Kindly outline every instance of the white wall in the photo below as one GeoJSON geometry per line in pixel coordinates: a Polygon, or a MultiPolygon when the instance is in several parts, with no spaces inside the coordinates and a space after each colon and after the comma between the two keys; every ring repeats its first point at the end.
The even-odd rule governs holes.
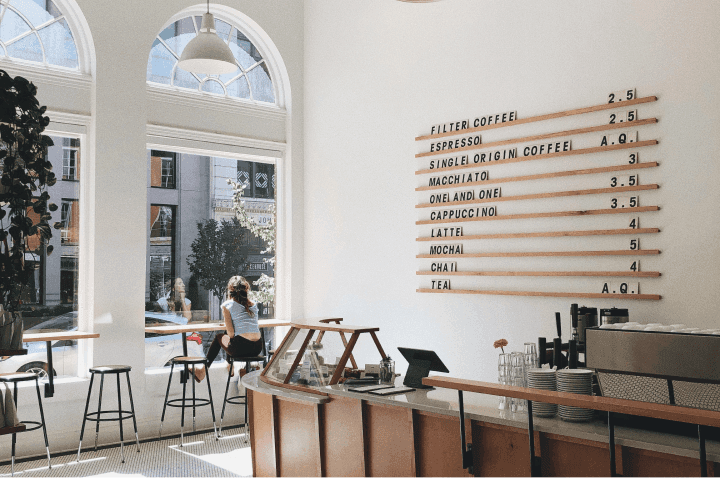
{"type": "MultiPolygon", "coordinates": [[[[159,116],[156,96],[150,102],[146,93],[146,71],[149,52],[154,39],[174,14],[185,8],[204,3],[191,0],[130,0],[114,6],[94,0],[77,0],[93,38],[96,62],[92,83],[78,79],[65,86],[61,77],[52,81],[37,81],[39,100],[53,110],[93,115],[83,155],[83,196],[86,200],[82,207],[84,229],[82,249],[88,269],[81,279],[81,323],[102,336],[89,344],[95,365],[118,363],[131,365],[134,396],[142,439],[157,434],[167,375],[144,375],[144,308],[147,230],[147,144],[146,127],[149,122],[211,133],[222,133],[247,138],[290,143],[285,159],[291,161],[285,180],[290,181],[288,203],[302,210],[302,175],[303,3],[292,0],[261,2],[246,0],[212,1],[214,5],[235,9],[255,21],[275,45],[287,70],[292,101],[284,107],[293,114],[291,122],[277,121],[277,114],[264,116],[254,123],[246,114],[232,114],[226,104],[223,114],[178,106],[159,116]]],[[[51,452],[74,449],[77,443],[88,380],[58,382],[55,397],[44,400],[51,452]]],[[[292,273],[298,275],[295,285],[301,281],[302,214],[293,218],[294,248],[287,253],[296,263],[292,273]]],[[[19,436],[18,457],[44,453],[41,433],[19,436]]],[[[219,415],[225,375],[223,367],[213,380],[219,415]]],[[[301,289],[297,285],[288,314],[300,315],[302,308],[301,289]]],[[[117,424],[111,423],[101,429],[101,443],[107,443],[116,432],[117,424]]],[[[167,434],[179,431],[179,413],[174,413],[165,428],[167,434]]],[[[33,390],[23,390],[21,400],[28,407],[35,407],[33,390]]],[[[210,427],[209,410],[202,410],[199,423],[202,428],[210,427]]],[[[0,65],[15,75],[26,72],[14,68],[12,62],[0,65]]],[[[229,415],[229,424],[239,423],[238,406],[229,415]]],[[[106,398],[114,396],[114,385],[106,390],[106,398]]],[[[3,446],[3,460],[9,457],[9,447],[3,446]]]]}
{"type": "MultiPolygon", "coordinates": [[[[715,20],[720,14],[720,4],[713,1],[694,2],[692,9],[673,1],[608,1],[604,2],[447,0],[426,4],[380,1],[317,0],[307,3],[305,14],[305,147],[305,309],[308,316],[330,315],[345,317],[348,323],[380,326],[380,340],[402,370],[406,365],[396,346],[435,349],[455,377],[496,381],[494,339],[507,338],[512,350],[522,350],[523,342],[555,337],[554,311],[562,312],[567,340],[571,302],[600,307],[629,306],[632,319],[670,324],[679,322],[698,327],[717,326],[720,257],[718,207],[720,104],[720,48],[715,20]],[[638,108],[641,118],[658,117],[659,124],[640,128],[640,139],[658,139],[661,144],[641,151],[641,161],[660,161],[659,169],[640,172],[641,183],[658,182],[660,191],[640,193],[641,205],[660,204],[661,212],[642,214],[642,227],[660,227],[661,234],[641,236],[642,248],[662,250],[660,257],[642,259],[643,270],[661,270],[662,278],[641,280],[642,292],[662,294],[661,302],[419,294],[415,290],[430,283],[414,274],[430,264],[414,257],[428,246],[417,246],[416,237],[429,235],[429,228],[414,225],[427,214],[418,214],[414,206],[428,199],[413,189],[421,184],[413,173],[424,164],[413,156],[430,145],[413,141],[416,136],[429,133],[432,124],[515,110],[521,118],[604,103],[609,92],[635,86],[639,96],[657,95],[658,102],[638,108]]],[[[614,238],[508,240],[465,243],[465,251],[593,250],[627,248],[628,237],[614,238]]],[[[465,270],[610,270],[627,267],[625,258],[458,261],[465,270]]],[[[489,278],[451,280],[455,288],[599,292],[600,279],[489,278]]],[[[628,227],[622,216],[554,220],[498,221],[486,226],[463,224],[467,233],[628,227]]],[[[621,155],[608,153],[490,167],[491,178],[621,163],[621,155]]],[[[484,132],[483,142],[607,123],[607,112],[484,132]]],[[[499,214],[606,207],[607,195],[590,198],[499,203],[499,214]]],[[[503,195],[606,186],[609,175],[564,181],[503,184],[503,195]]],[[[369,339],[356,356],[363,362],[376,359],[369,339]]],[[[600,137],[573,136],[573,148],[588,147],[600,137]]]]}

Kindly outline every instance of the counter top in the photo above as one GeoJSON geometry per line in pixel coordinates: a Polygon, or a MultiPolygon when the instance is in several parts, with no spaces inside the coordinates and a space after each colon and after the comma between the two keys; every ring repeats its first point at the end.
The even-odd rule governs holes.
{"type": "MultiPolygon", "coordinates": [[[[399,406],[425,412],[459,417],[458,395],[456,391],[438,388],[431,390],[421,390],[389,396],[380,396],[367,393],[350,392],[344,384],[318,388],[328,397],[308,393],[298,392],[258,381],[259,371],[244,376],[242,380],[243,385],[254,391],[274,395],[294,401],[319,404],[329,402],[333,396],[353,398],[383,405],[399,406]]],[[[615,441],[618,445],[694,458],[698,458],[698,443],[696,438],[618,426],[615,426],[615,441]]],[[[466,419],[519,428],[527,429],[527,413],[513,413],[507,410],[498,410],[498,397],[466,392],[463,396],[466,419]]],[[[534,426],[536,431],[588,440],[607,444],[608,438],[607,425],[600,419],[582,423],[566,422],[557,417],[553,418],[534,417],[534,426]]],[[[707,460],[720,463],[720,443],[707,440],[707,460]]]]}

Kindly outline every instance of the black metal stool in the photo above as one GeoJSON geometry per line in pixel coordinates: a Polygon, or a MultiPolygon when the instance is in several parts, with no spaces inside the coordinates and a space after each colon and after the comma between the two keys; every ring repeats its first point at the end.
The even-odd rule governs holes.
{"type": "Polygon", "coordinates": [[[195,431],[196,417],[196,407],[205,406],[209,405],[211,410],[216,440],[218,439],[212,395],[210,383],[209,370],[209,365],[205,357],[190,357],[180,356],[172,359],[170,372],[162,415],[159,436],[162,437],[162,429],[167,406],[181,408],[181,424],[180,447],[183,446],[184,431],[185,411],[186,403],[191,402],[193,411],[193,432],[195,431]],[[184,376],[187,380],[181,380],[183,384],[183,393],[182,398],[168,400],[169,393],[173,375],[173,371],[176,364],[184,366],[184,376]],[[209,398],[210,399],[196,398],[194,373],[196,364],[205,366],[209,398]],[[192,398],[186,398],[186,391],[187,381],[192,381],[192,398]],[[189,373],[189,366],[192,366],[192,374],[189,373]]]}
{"type": "Polygon", "coordinates": [[[121,452],[122,463],[125,463],[124,454],[123,420],[132,418],[133,422],[138,454],[140,450],[135,413],[129,374],[131,367],[124,365],[110,365],[94,367],[89,369],[91,376],[82,425],[78,450],[78,463],[80,460],[80,456],[85,425],[87,420],[96,421],[96,426],[95,445],[94,449],[97,450],[100,421],[119,421],[121,452]],[[102,411],[102,401],[104,382],[104,378],[106,374],[113,374],[116,376],[118,400],[118,409],[102,411]],[[88,409],[91,396],[95,374],[100,374],[100,386],[97,411],[88,413],[88,409]],[[120,377],[120,373],[125,373],[126,377],[131,409],[130,411],[122,410],[121,396],[120,377]],[[115,414],[119,415],[115,418],[102,418],[102,414],[115,414]]]}
{"type": "MultiPolygon", "coordinates": [[[[48,460],[48,466],[51,470],[49,446],[41,397],[38,379],[38,375],[30,372],[20,372],[7,374],[0,376],[0,382],[9,383],[13,383],[13,398],[16,409],[17,406],[18,383],[28,381],[34,380],[36,384],[36,388],[41,422],[31,421],[21,421],[20,423],[26,425],[35,425],[34,427],[25,429],[25,432],[32,431],[42,428],[43,430],[48,460]]],[[[14,474],[14,463],[16,447],[16,433],[12,433],[11,475],[14,474]]]]}
{"type": "MultiPolygon", "coordinates": [[[[245,390],[243,395],[228,397],[229,386],[232,372],[234,366],[234,362],[244,362],[246,372],[250,373],[250,364],[253,362],[262,362],[265,366],[267,363],[267,352],[264,333],[264,329],[260,329],[262,344],[261,354],[257,356],[233,357],[226,353],[226,359],[230,365],[228,372],[226,387],[224,398],[219,431],[218,435],[222,434],[222,424],[224,417],[226,405],[227,403],[240,405],[241,404],[245,405],[244,421],[242,425],[247,425],[248,421],[247,410],[247,391],[245,390]]],[[[241,377],[238,377],[238,384],[239,386],[241,377]]]]}

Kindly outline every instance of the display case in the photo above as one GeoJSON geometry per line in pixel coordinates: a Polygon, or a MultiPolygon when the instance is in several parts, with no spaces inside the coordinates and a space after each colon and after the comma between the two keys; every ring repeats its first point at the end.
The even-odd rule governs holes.
{"type": "Polygon", "coordinates": [[[323,393],[319,390],[324,386],[338,384],[349,360],[352,366],[349,370],[357,370],[357,364],[352,354],[354,348],[359,338],[363,335],[372,339],[381,355],[375,362],[379,363],[386,355],[376,335],[380,328],[351,326],[338,324],[342,319],[326,319],[313,324],[292,324],[288,333],[261,374],[260,380],[270,384],[313,393],[323,393]],[[340,351],[339,355],[328,350],[322,340],[326,334],[339,334],[341,345],[334,351],[340,351]]]}

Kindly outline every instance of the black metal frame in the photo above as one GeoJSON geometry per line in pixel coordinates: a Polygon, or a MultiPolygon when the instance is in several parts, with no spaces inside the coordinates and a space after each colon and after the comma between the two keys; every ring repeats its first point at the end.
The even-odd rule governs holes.
{"type": "Polygon", "coordinates": [[[137,452],[140,453],[140,448],[134,404],[129,376],[130,367],[124,370],[108,370],[98,371],[90,370],[91,376],[81,430],[78,449],[78,462],[80,461],[80,457],[86,421],[96,421],[96,429],[94,449],[96,452],[99,434],[100,421],[116,421],[119,423],[121,452],[121,462],[125,464],[124,451],[124,443],[123,420],[132,418],[136,440],[137,452]],[[115,374],[116,378],[118,402],[118,409],[102,411],[102,399],[105,374],[115,374]],[[94,378],[96,373],[101,376],[98,398],[98,408],[96,412],[88,412],[94,378]],[[122,409],[120,376],[121,373],[125,373],[129,397],[131,408],[130,412],[122,409]],[[117,414],[118,416],[114,418],[101,418],[105,414],[117,414]]]}
{"type": "MultiPolygon", "coordinates": [[[[29,377],[18,380],[13,380],[11,375],[0,381],[5,382],[13,382],[13,399],[15,407],[17,410],[18,381],[24,381],[35,380],[35,384],[40,414],[40,422],[23,420],[19,423],[26,425],[30,424],[35,426],[28,428],[18,433],[33,431],[42,428],[45,442],[48,461],[48,469],[52,469],[51,464],[48,439],[42,402],[38,378],[36,373],[34,378],[29,377]]],[[[14,475],[14,465],[16,450],[17,433],[12,433],[11,452],[11,475],[14,475]]]]}
{"type": "Polygon", "coordinates": [[[162,429],[167,406],[181,408],[181,422],[180,447],[183,447],[185,415],[185,408],[192,405],[193,421],[193,432],[196,432],[196,408],[209,405],[210,406],[216,440],[219,439],[217,432],[216,423],[209,373],[209,364],[206,359],[200,359],[196,361],[189,362],[185,360],[177,362],[175,358],[171,360],[171,368],[168,380],[160,427],[159,436],[162,436],[162,429]],[[190,378],[189,366],[193,368],[193,376],[195,365],[203,365],[205,368],[209,399],[200,398],[196,398],[196,391],[195,380],[190,378]],[[168,400],[173,373],[176,363],[182,365],[181,374],[181,378],[185,375],[185,380],[181,381],[183,386],[182,391],[182,398],[168,400]],[[187,381],[191,381],[192,387],[192,398],[186,398],[187,381]]]}

